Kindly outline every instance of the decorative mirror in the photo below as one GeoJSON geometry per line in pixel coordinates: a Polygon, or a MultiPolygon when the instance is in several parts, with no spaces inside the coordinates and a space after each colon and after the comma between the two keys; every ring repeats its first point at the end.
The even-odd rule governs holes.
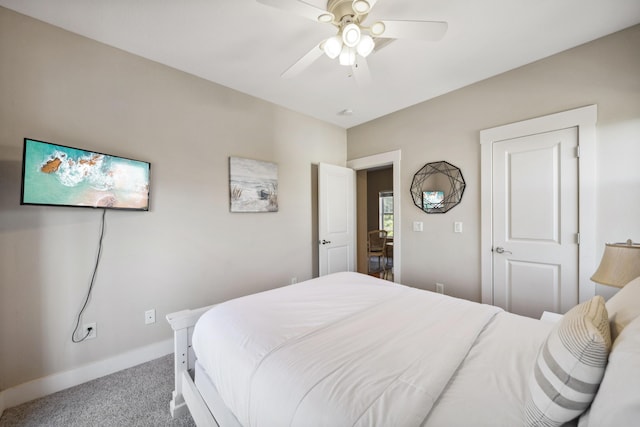
{"type": "Polygon", "coordinates": [[[426,213],[445,213],[460,203],[466,184],[459,168],[445,161],[428,163],[415,173],[411,186],[411,194],[415,205],[426,213]]]}

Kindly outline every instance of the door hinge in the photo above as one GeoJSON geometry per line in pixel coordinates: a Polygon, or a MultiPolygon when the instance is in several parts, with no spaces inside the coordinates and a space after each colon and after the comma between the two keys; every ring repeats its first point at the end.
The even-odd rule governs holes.
{"type": "Polygon", "coordinates": [[[576,244],[580,245],[580,233],[578,233],[580,232],[576,233],[576,244]]]}
{"type": "Polygon", "coordinates": [[[575,152],[575,154],[576,158],[580,158],[580,146],[577,146],[575,152]]]}

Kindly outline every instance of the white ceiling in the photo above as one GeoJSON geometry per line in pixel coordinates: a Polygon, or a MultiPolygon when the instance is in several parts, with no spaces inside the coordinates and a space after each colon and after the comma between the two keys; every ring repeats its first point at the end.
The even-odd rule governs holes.
{"type": "MultiPolygon", "coordinates": [[[[448,31],[440,42],[397,40],[371,55],[368,61],[373,80],[371,85],[361,89],[349,75],[350,70],[323,56],[294,79],[281,79],[280,74],[318,43],[336,32],[335,28],[249,0],[0,0],[0,5],[70,31],[288,108],[346,128],[354,126],[631,26],[640,22],[640,0],[379,0],[365,23],[381,19],[448,21],[448,31]],[[354,110],[352,115],[337,114],[346,109],[354,110]]],[[[322,0],[306,0],[310,4],[324,8],[327,3],[322,0]]]]}

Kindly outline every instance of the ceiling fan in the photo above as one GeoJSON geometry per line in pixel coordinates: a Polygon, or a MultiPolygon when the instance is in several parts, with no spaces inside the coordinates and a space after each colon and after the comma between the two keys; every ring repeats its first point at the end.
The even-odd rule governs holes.
{"type": "Polygon", "coordinates": [[[438,21],[396,20],[383,20],[377,21],[368,26],[363,23],[377,0],[328,0],[326,11],[301,0],[256,0],[260,3],[293,13],[321,23],[331,24],[337,28],[337,34],[320,42],[284,72],[281,76],[285,78],[290,78],[296,76],[324,54],[333,59],[337,58],[340,64],[351,67],[353,75],[360,86],[369,83],[371,79],[366,58],[377,47],[381,46],[383,40],[404,38],[433,41],[440,40],[447,31],[448,23],[438,21]]]}

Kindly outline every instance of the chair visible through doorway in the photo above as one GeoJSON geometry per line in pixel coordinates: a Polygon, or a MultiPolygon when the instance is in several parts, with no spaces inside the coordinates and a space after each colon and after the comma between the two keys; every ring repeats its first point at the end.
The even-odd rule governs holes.
{"type": "Polygon", "coordinates": [[[386,260],[385,262],[386,251],[387,231],[383,230],[373,230],[368,232],[367,245],[368,256],[369,266],[369,271],[371,274],[371,267],[370,269],[371,261],[371,257],[377,257],[378,261],[378,271],[384,272],[386,269],[386,260]]]}

